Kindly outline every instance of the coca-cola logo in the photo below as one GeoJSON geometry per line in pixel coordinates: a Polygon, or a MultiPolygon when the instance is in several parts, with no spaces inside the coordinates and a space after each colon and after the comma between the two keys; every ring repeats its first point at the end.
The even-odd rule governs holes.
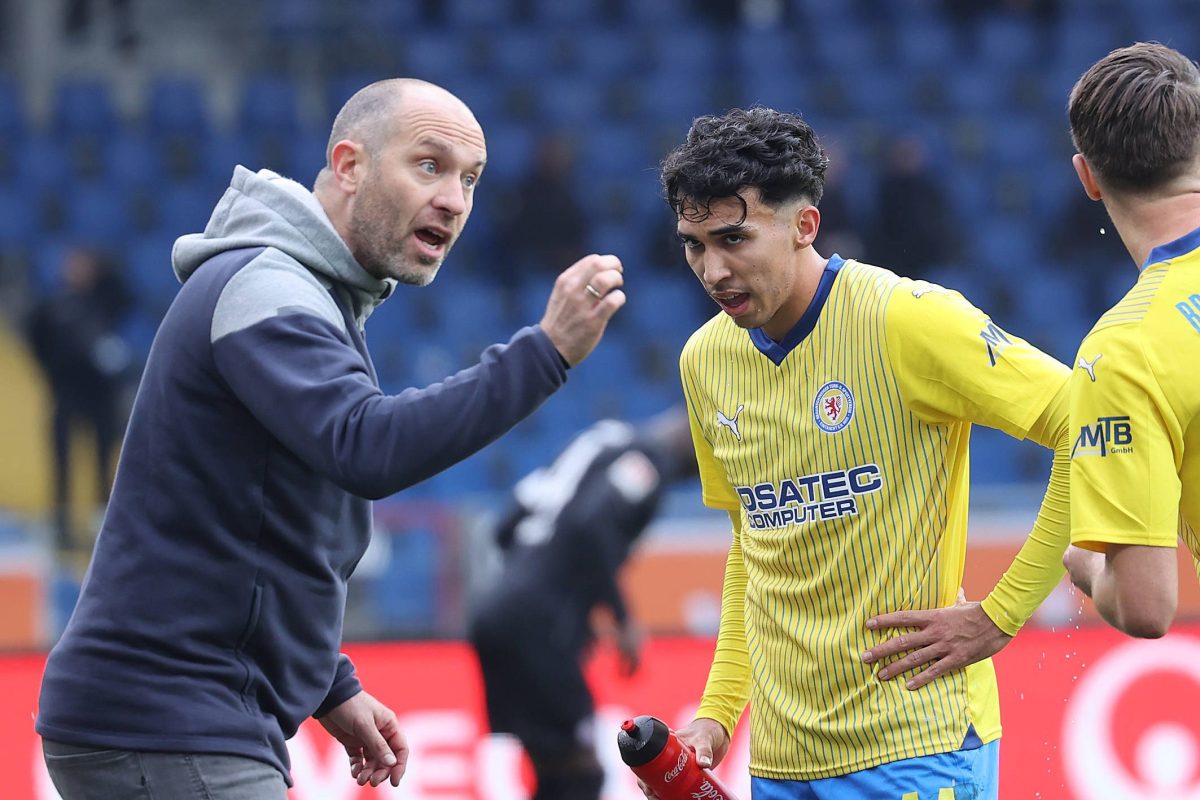
{"type": "Polygon", "coordinates": [[[687,752],[685,749],[680,755],[675,766],[664,775],[664,782],[670,782],[680,775],[687,763],[687,752]]]}
{"type": "Polygon", "coordinates": [[[701,785],[697,791],[691,793],[692,800],[725,800],[724,796],[714,787],[710,781],[705,780],[701,785]]]}

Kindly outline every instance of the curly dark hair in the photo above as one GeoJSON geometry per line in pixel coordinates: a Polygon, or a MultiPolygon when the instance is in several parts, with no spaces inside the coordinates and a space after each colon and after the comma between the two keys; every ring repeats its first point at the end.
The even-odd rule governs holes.
{"type": "Polygon", "coordinates": [[[1112,188],[1137,192],[1153,190],[1181,175],[1192,164],[1200,147],[1200,68],[1180,52],[1158,43],[1141,42],[1113,51],[1092,66],[1072,88],[1068,108],[1073,143],[1102,181],[1112,188]]]}
{"type": "Polygon", "coordinates": [[[742,202],[744,219],[746,203],[740,192],[748,188],[757,188],[763,202],[775,209],[786,202],[802,197],[817,205],[821,199],[828,160],[812,128],[798,115],[758,106],[747,109],[733,109],[720,116],[704,116],[694,120],[684,143],[668,154],[661,167],[661,183],[665,199],[677,215],[698,223],[709,217],[711,201],[724,198],[736,198],[742,202]]]}

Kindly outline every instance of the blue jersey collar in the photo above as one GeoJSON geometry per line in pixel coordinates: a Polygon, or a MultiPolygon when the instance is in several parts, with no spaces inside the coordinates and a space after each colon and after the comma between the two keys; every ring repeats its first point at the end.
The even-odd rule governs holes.
{"type": "Polygon", "coordinates": [[[823,272],[814,296],[801,318],[780,342],[775,342],[760,328],[749,329],[749,335],[756,348],[778,366],[796,346],[800,344],[811,332],[815,326],[832,287],[835,277],[845,262],[839,255],[833,254],[829,259],[823,272]]]}
{"type": "Polygon", "coordinates": [[[1143,270],[1152,265],[1185,255],[1200,248],[1200,227],[1168,243],[1153,248],[1140,269],[1143,270]]]}

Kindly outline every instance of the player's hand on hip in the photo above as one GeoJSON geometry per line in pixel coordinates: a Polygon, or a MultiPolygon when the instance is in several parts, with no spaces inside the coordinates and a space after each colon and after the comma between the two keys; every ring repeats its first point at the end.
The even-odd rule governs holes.
{"type": "Polygon", "coordinates": [[[1088,597],[1092,596],[1093,584],[1097,575],[1105,569],[1106,559],[1105,554],[1070,545],[1064,553],[1063,564],[1073,584],[1088,597]]]}
{"type": "Polygon", "coordinates": [[[1001,650],[1013,638],[996,626],[977,602],[967,602],[960,588],[958,602],[953,606],[934,610],[893,612],[876,616],[866,622],[867,629],[879,631],[901,628],[913,629],[888,639],[864,652],[861,657],[866,664],[883,664],[876,674],[880,680],[889,680],[915,669],[925,667],[905,681],[909,690],[919,689],[938,677],[990,657],[1001,650]]]}
{"type": "Polygon", "coordinates": [[[401,732],[395,713],[363,690],[318,720],[327,731],[342,744],[350,760],[350,773],[359,785],[378,786],[388,779],[396,787],[405,772],[409,751],[406,740],[401,732]]]}
{"type": "Polygon", "coordinates": [[[592,254],[578,261],[559,275],[556,280],[540,325],[563,358],[573,366],[583,360],[597,345],[609,320],[625,302],[621,261],[616,256],[592,254]]]}

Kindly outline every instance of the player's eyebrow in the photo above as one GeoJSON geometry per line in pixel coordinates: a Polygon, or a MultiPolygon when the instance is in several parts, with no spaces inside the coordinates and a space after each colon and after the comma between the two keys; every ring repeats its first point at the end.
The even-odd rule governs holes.
{"type": "MultiPolygon", "coordinates": [[[[426,147],[435,150],[447,158],[453,155],[453,148],[442,139],[426,136],[417,141],[417,148],[426,147]]],[[[477,168],[482,169],[486,164],[486,158],[476,162],[473,166],[477,168]]]]}
{"type": "Polygon", "coordinates": [[[723,226],[709,231],[708,234],[714,237],[720,237],[735,233],[740,233],[746,230],[744,223],[723,226]]]}

